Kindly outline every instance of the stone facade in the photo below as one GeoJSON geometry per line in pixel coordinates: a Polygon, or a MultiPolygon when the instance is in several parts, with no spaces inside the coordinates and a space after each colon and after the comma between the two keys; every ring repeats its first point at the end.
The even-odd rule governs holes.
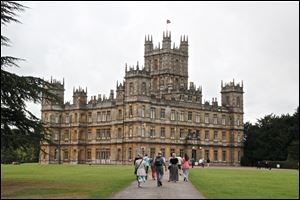
{"type": "Polygon", "coordinates": [[[94,96],[88,101],[87,96],[87,89],[73,89],[73,100],[72,104],[68,102],[64,103],[64,83],[51,79],[52,84],[58,85],[60,89],[54,92],[62,98],[61,102],[48,102],[45,97],[42,103],[42,119],[47,125],[52,143],[43,143],[40,157],[40,163],[93,163],[130,164],[138,153],[149,154],[152,158],[159,150],[168,158],[172,152],[182,156],[186,153],[192,158],[197,160],[209,157],[212,165],[226,165],[231,166],[240,165],[240,159],[243,153],[243,83],[239,84],[232,82],[225,84],[221,83],[221,105],[218,105],[217,98],[213,98],[211,102],[202,102],[202,88],[194,86],[193,82],[188,83],[188,36],[182,36],[179,47],[171,46],[171,33],[167,32],[163,34],[162,46],[153,47],[152,36],[145,37],[144,68],[138,65],[125,67],[125,80],[121,83],[117,83],[115,96],[113,89],[108,97],[98,95],[98,97],[94,96]]]}

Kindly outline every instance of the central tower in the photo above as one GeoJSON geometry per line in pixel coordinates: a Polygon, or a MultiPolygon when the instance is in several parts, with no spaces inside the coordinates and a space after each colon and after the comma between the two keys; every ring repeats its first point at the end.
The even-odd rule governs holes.
{"type": "Polygon", "coordinates": [[[173,44],[173,48],[171,48],[171,32],[165,31],[167,32],[163,32],[163,36],[162,47],[160,47],[160,42],[154,49],[153,45],[152,36],[149,37],[149,35],[145,37],[144,54],[144,65],[146,70],[150,71],[151,81],[151,94],[156,94],[163,93],[166,91],[171,91],[175,92],[181,89],[187,89],[188,85],[188,36],[181,36],[180,43],[180,47],[175,47],[175,43],[173,44]]]}

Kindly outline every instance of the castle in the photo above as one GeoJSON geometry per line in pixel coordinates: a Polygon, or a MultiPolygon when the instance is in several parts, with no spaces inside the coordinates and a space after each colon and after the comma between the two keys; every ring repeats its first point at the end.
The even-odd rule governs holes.
{"type": "Polygon", "coordinates": [[[144,53],[144,68],[138,65],[125,67],[125,80],[121,83],[117,83],[116,94],[111,90],[109,97],[98,95],[98,97],[94,96],[88,101],[87,94],[87,89],[73,89],[73,103],[64,103],[64,83],[51,79],[51,83],[60,88],[54,92],[60,97],[62,101],[50,102],[44,98],[42,105],[42,119],[50,132],[51,143],[45,143],[41,145],[40,163],[80,163],[103,164],[131,164],[137,153],[147,154],[152,158],[160,150],[167,159],[174,152],[181,157],[186,153],[195,160],[210,158],[212,165],[239,166],[241,157],[243,153],[243,84],[231,82],[227,84],[221,83],[221,105],[218,104],[217,98],[213,98],[211,103],[207,101],[202,102],[202,88],[188,82],[188,36],[181,37],[179,47],[171,46],[171,33],[167,31],[163,35],[162,46],[153,47],[152,36],[145,36],[144,53]]]}

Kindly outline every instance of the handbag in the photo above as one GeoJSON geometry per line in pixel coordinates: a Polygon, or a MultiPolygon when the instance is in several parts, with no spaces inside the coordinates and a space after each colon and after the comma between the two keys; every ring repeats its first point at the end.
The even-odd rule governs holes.
{"type": "Polygon", "coordinates": [[[139,165],[137,166],[139,167],[135,167],[134,174],[136,175],[137,174],[137,170],[140,166],[143,161],[143,159],[142,159],[139,165]]]}

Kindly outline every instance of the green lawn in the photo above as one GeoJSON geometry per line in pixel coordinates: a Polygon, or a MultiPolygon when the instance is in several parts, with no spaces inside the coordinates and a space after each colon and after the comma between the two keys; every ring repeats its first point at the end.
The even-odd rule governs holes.
{"type": "Polygon", "coordinates": [[[20,165],[1,165],[1,198],[48,198],[52,197],[57,198],[109,198],[114,193],[125,187],[134,180],[133,171],[133,166],[97,165],[56,165],[22,164],[20,165]]]}
{"type": "Polygon", "coordinates": [[[295,170],[276,169],[270,170],[250,168],[241,169],[241,168],[233,169],[235,168],[194,168],[190,170],[190,180],[203,195],[207,198],[218,198],[235,199],[239,198],[260,199],[278,199],[299,198],[299,171],[295,170]]]}
{"type": "MultiPolygon", "coordinates": [[[[133,166],[95,165],[56,165],[23,164],[19,165],[1,165],[1,198],[80,198],[84,199],[91,198],[108,198],[114,193],[129,185],[135,178],[133,174],[133,166]]],[[[253,169],[245,168],[194,168],[190,170],[190,180],[206,198],[226,198],[230,199],[243,198],[251,198],[255,199],[266,198],[276,199],[283,198],[299,198],[299,172],[296,170],[286,170],[282,169],[278,170],[253,169]]]]}

